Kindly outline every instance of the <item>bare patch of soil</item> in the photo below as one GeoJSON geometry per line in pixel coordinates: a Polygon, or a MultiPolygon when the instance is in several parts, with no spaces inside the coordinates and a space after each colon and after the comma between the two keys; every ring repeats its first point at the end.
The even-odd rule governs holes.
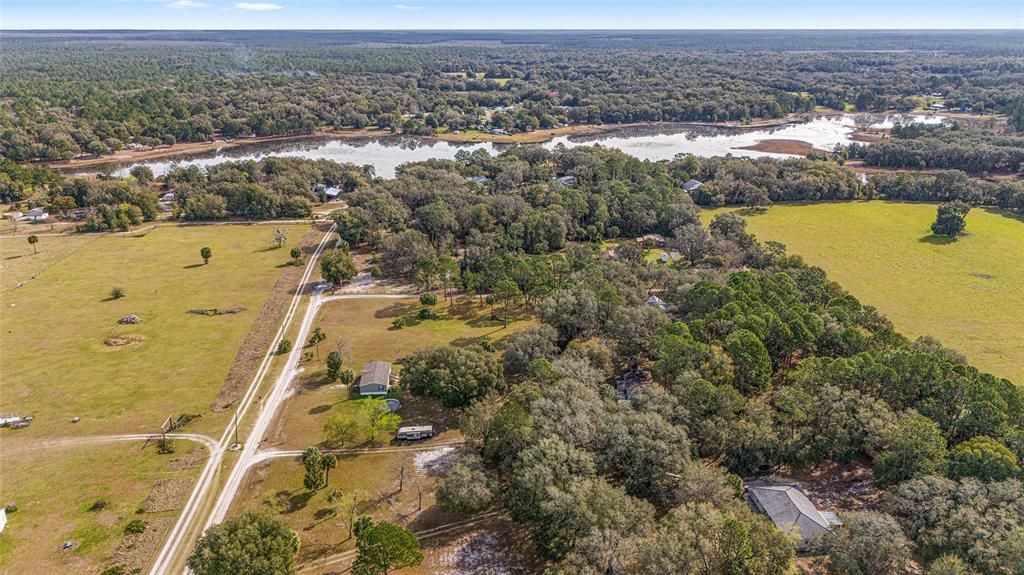
{"type": "Polygon", "coordinates": [[[125,573],[142,572],[154,557],[166,533],[172,525],[174,518],[156,518],[148,520],[146,531],[136,534],[126,533],[120,545],[111,558],[110,564],[123,566],[125,573]]]}
{"type": "MultiPolygon", "coordinates": [[[[222,411],[230,407],[243,395],[270,345],[277,330],[277,325],[281,320],[293,295],[292,291],[304,272],[304,266],[286,266],[238,352],[221,389],[211,406],[214,411],[222,411]]],[[[325,230],[317,226],[305,234],[298,245],[306,257],[313,253],[325,230]]]]}
{"type": "Polygon", "coordinates": [[[207,456],[206,450],[202,447],[196,447],[188,452],[184,457],[173,459],[166,466],[167,471],[175,471],[192,469],[200,466],[207,456]]]}
{"type": "Polygon", "coordinates": [[[193,481],[186,478],[160,480],[155,483],[149,495],[141,506],[145,512],[152,513],[175,510],[183,506],[191,490],[193,481]]]}
{"type": "Polygon", "coordinates": [[[121,335],[107,337],[104,341],[104,345],[111,347],[121,347],[131,345],[139,345],[147,339],[144,335],[136,334],[123,334],[121,335]]]}
{"type": "Polygon", "coordinates": [[[814,150],[813,146],[809,143],[801,140],[783,139],[768,139],[757,142],[753,145],[740,148],[750,150],[770,153],[800,155],[805,155],[814,150]]]}
{"type": "Polygon", "coordinates": [[[814,469],[801,472],[791,471],[785,472],[785,477],[797,482],[817,508],[824,511],[851,511],[872,510],[877,508],[882,492],[875,484],[872,471],[866,463],[856,462],[848,464],[840,464],[832,462],[824,462],[814,469]]]}

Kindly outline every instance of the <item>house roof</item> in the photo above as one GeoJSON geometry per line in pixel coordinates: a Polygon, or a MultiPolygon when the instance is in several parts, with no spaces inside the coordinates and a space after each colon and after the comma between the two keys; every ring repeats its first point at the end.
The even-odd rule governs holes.
{"type": "Polygon", "coordinates": [[[39,208],[33,208],[26,213],[30,216],[43,215],[47,213],[45,209],[39,208]]]}
{"type": "Polygon", "coordinates": [[[324,191],[325,196],[331,198],[335,198],[339,196],[341,192],[341,187],[327,187],[324,191]]]}
{"type": "Polygon", "coordinates": [[[361,388],[373,385],[380,385],[386,388],[390,383],[391,364],[384,361],[371,361],[364,364],[362,371],[359,387],[361,388]]]}
{"type": "Polygon", "coordinates": [[[467,178],[468,181],[479,184],[484,184],[490,181],[488,177],[484,176],[472,176],[467,178]]]}
{"type": "Polygon", "coordinates": [[[662,309],[667,309],[669,304],[656,295],[652,295],[645,301],[645,306],[652,307],[658,307],[662,309]]]}
{"type": "Polygon", "coordinates": [[[758,506],[773,522],[781,531],[790,536],[798,536],[802,539],[809,539],[828,530],[830,524],[810,501],[797,485],[773,485],[752,483],[747,485],[748,491],[758,506]]]}
{"type": "Polygon", "coordinates": [[[690,179],[682,184],[682,186],[685,190],[690,191],[698,188],[702,186],[702,182],[694,179],[690,179]]]}

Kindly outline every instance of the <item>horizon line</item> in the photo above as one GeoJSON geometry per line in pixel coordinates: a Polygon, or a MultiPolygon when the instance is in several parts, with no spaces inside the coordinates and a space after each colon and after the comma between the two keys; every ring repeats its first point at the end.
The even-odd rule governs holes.
{"type": "Polygon", "coordinates": [[[987,27],[965,28],[833,28],[827,27],[805,28],[564,28],[287,28],[96,28],[11,28],[0,26],[0,32],[222,32],[226,31],[253,32],[449,32],[546,32],[553,33],[576,32],[813,32],[817,31],[840,32],[963,32],[967,33],[984,32],[1024,32],[1024,28],[1003,28],[987,27]]]}

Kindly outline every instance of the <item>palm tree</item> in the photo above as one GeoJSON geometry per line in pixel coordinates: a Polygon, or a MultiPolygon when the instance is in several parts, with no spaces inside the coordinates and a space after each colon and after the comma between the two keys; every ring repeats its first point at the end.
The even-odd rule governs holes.
{"type": "Polygon", "coordinates": [[[323,455],[321,465],[325,472],[325,483],[329,484],[329,474],[330,470],[335,468],[338,462],[336,456],[330,453],[328,453],[323,455]]]}
{"type": "Polygon", "coordinates": [[[37,248],[36,246],[39,241],[39,239],[37,235],[29,235],[27,239],[28,243],[33,246],[34,254],[37,254],[37,248]]]}

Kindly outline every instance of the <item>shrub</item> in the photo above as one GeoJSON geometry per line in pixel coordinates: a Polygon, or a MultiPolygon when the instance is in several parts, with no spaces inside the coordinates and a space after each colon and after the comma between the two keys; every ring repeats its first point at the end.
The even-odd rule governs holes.
{"type": "Polygon", "coordinates": [[[98,499],[87,509],[91,512],[96,512],[100,511],[104,509],[108,506],[108,502],[104,499],[98,499]]]}
{"type": "Polygon", "coordinates": [[[399,317],[392,320],[392,326],[396,329],[401,329],[406,326],[406,322],[404,318],[399,317]]]}
{"type": "Polygon", "coordinates": [[[113,287],[110,291],[110,299],[119,299],[125,297],[125,292],[123,288],[119,287],[113,287]]]}
{"type": "Polygon", "coordinates": [[[430,320],[438,318],[438,314],[429,308],[421,308],[418,314],[418,318],[422,320],[430,320]]]}
{"type": "Polygon", "coordinates": [[[293,346],[292,342],[287,339],[282,339],[279,343],[276,350],[276,354],[283,354],[288,353],[292,350],[293,346]]]}
{"type": "Polygon", "coordinates": [[[436,295],[432,293],[428,292],[421,294],[419,299],[421,304],[427,306],[432,306],[436,304],[438,300],[436,295]]]}
{"type": "Polygon", "coordinates": [[[139,519],[134,519],[125,526],[124,531],[127,534],[139,534],[144,533],[148,526],[148,524],[146,521],[139,519]]]}

